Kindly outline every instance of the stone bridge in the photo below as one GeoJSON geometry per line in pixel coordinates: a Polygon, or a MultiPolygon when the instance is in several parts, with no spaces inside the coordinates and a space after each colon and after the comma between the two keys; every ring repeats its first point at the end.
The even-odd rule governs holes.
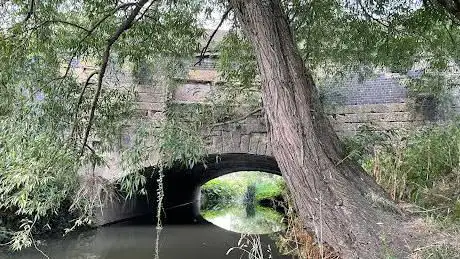
{"type": "MultiPolygon", "coordinates": [[[[205,132],[203,136],[208,154],[206,166],[198,165],[191,169],[176,167],[165,173],[165,190],[166,196],[165,205],[166,217],[173,218],[179,214],[181,219],[193,220],[198,215],[199,203],[199,189],[202,184],[209,180],[227,173],[243,170],[257,170],[279,174],[279,170],[272,154],[272,150],[267,139],[265,119],[261,113],[256,113],[240,121],[219,126],[209,132],[205,132]]],[[[402,129],[408,129],[420,124],[424,120],[420,116],[411,111],[406,103],[406,90],[399,84],[398,79],[391,75],[383,75],[379,78],[362,82],[350,82],[346,85],[336,87],[344,93],[351,92],[350,96],[341,96],[345,101],[331,110],[330,115],[333,126],[339,135],[353,135],[361,126],[370,124],[379,130],[402,129]]],[[[199,67],[190,70],[186,81],[173,92],[168,92],[165,87],[160,84],[137,84],[138,97],[137,108],[139,115],[146,119],[160,122],[165,119],[165,112],[168,99],[180,104],[203,103],[219,80],[217,72],[211,67],[199,67]]],[[[106,224],[153,211],[155,197],[156,183],[154,179],[148,183],[149,189],[153,194],[147,199],[137,199],[107,205],[98,219],[99,224],[106,224]]],[[[120,165],[120,154],[114,152],[106,156],[107,165],[96,168],[95,174],[111,181],[115,180],[123,175],[120,165]]],[[[159,155],[154,150],[147,161],[141,161],[145,169],[145,173],[155,172],[155,168],[159,160],[159,155]]],[[[130,135],[126,134],[123,138],[123,142],[129,146],[131,139],[130,135]]],[[[337,99],[337,96],[329,95],[326,99],[337,99]]],[[[154,139],[151,145],[155,145],[154,139]]]]}

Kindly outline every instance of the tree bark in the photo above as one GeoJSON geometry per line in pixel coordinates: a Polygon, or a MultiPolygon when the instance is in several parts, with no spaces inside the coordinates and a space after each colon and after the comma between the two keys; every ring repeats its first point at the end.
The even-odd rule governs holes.
{"type": "Polygon", "coordinates": [[[387,255],[387,251],[393,247],[393,255],[400,257],[405,255],[407,251],[404,240],[406,236],[402,228],[405,219],[380,186],[357,164],[344,158],[340,142],[323,110],[310,72],[299,55],[286,17],[278,0],[228,0],[249,39],[252,43],[259,68],[262,82],[263,102],[269,124],[268,131],[274,155],[293,197],[300,217],[308,230],[314,232],[319,243],[326,243],[346,258],[381,258],[387,255]]]}

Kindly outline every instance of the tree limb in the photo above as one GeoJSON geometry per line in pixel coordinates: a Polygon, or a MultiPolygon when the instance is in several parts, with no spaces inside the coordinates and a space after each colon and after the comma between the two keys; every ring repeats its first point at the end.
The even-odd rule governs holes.
{"type": "Polygon", "coordinates": [[[146,15],[147,12],[156,1],[152,1],[146,8],[142,13],[136,20],[136,22],[140,20],[145,16],[147,17],[147,13],[146,15]]]}
{"type": "Polygon", "coordinates": [[[98,79],[96,92],[92,103],[89,120],[85,132],[82,146],[80,152],[80,156],[83,156],[85,146],[87,142],[92,126],[96,109],[101,92],[103,80],[108,65],[110,54],[111,48],[113,45],[124,32],[130,28],[131,28],[136,17],[139,13],[144,5],[149,1],[147,0],[140,0],[137,4],[135,8],[130,14],[127,19],[123,22],[112,36],[108,39],[107,43],[106,48],[103,54],[102,63],[100,70],[98,74],[98,79]]]}
{"type": "Polygon", "coordinates": [[[232,9],[231,7],[227,9],[227,10],[223,15],[218,25],[210,36],[205,46],[201,51],[199,60],[193,65],[195,66],[200,65],[204,58],[204,56],[212,40],[223,23],[232,9]]]}
{"type": "Polygon", "coordinates": [[[122,9],[125,9],[129,7],[137,5],[137,3],[129,2],[131,3],[128,3],[122,4],[116,7],[107,14],[102,18],[95,23],[89,30],[86,30],[86,34],[77,44],[77,49],[72,53],[71,57],[68,62],[64,75],[53,80],[52,81],[65,79],[67,77],[71,67],[71,64],[78,52],[81,48],[81,44],[90,36],[93,34],[93,33],[101,24],[118,11],[122,9]]]}
{"type": "Polygon", "coordinates": [[[34,12],[35,4],[35,0],[30,0],[29,9],[25,18],[23,21],[23,23],[25,23],[30,19],[34,12]]]}
{"type": "Polygon", "coordinates": [[[211,130],[216,127],[230,124],[242,121],[255,114],[262,111],[264,109],[260,108],[258,108],[254,110],[243,116],[242,117],[227,121],[218,123],[212,124],[210,128],[211,130]]]}
{"type": "Polygon", "coordinates": [[[88,86],[90,85],[90,80],[91,80],[93,76],[97,75],[100,72],[98,71],[93,71],[88,77],[84,85],[79,97],[75,110],[75,117],[73,126],[71,131],[70,138],[73,138],[78,122],[78,115],[80,108],[81,105],[83,101],[84,95],[88,86]]]}

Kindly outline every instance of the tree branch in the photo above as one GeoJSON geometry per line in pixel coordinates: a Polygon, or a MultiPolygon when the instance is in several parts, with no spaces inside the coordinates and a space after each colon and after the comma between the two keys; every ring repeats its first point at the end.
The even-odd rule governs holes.
{"type": "Polygon", "coordinates": [[[383,26],[387,28],[389,27],[389,25],[384,23],[380,20],[376,18],[370,13],[368,11],[364,5],[363,5],[361,0],[358,0],[358,4],[366,17],[371,19],[372,20],[383,26]]]}
{"type": "Polygon", "coordinates": [[[139,13],[144,5],[149,1],[147,0],[140,0],[137,4],[135,9],[131,12],[127,19],[123,22],[112,36],[108,39],[107,43],[106,48],[103,54],[102,63],[100,70],[98,74],[98,79],[96,92],[92,103],[89,120],[85,132],[82,146],[80,152],[80,156],[83,156],[85,146],[87,142],[92,126],[94,118],[95,112],[101,92],[103,80],[108,65],[110,54],[110,52],[113,45],[124,32],[130,28],[131,28],[136,17],[139,13]]]}
{"type": "Polygon", "coordinates": [[[91,80],[93,76],[97,75],[100,72],[98,71],[93,71],[88,77],[84,85],[79,97],[75,110],[75,117],[73,126],[71,131],[70,138],[73,138],[78,122],[78,115],[80,108],[81,105],[83,101],[84,95],[88,86],[90,85],[90,80],[91,80]]]}
{"type": "Polygon", "coordinates": [[[66,70],[63,76],[57,78],[51,81],[60,80],[64,79],[67,77],[71,67],[71,64],[78,52],[81,48],[81,44],[90,36],[91,36],[96,29],[105,21],[119,10],[128,8],[129,7],[137,5],[137,3],[129,2],[131,3],[128,3],[122,4],[116,7],[107,14],[102,18],[95,23],[89,30],[85,29],[87,33],[86,34],[77,44],[77,49],[73,52],[69,61],[66,67],[66,70]]]}
{"type": "Polygon", "coordinates": [[[147,12],[156,1],[152,1],[146,8],[142,13],[136,20],[136,22],[141,20],[141,18],[142,20],[144,16],[147,16],[146,12],[147,14],[147,12]]]}
{"type": "Polygon", "coordinates": [[[223,15],[220,21],[220,22],[216,28],[210,36],[205,46],[201,51],[199,60],[193,65],[195,66],[200,65],[204,58],[204,56],[212,40],[223,23],[232,9],[231,7],[227,9],[227,10],[223,15]]]}
{"type": "Polygon", "coordinates": [[[25,18],[23,21],[23,23],[25,23],[30,19],[34,12],[35,4],[35,0],[30,0],[30,2],[29,9],[25,18]]]}
{"type": "Polygon", "coordinates": [[[211,130],[216,127],[230,124],[242,121],[255,114],[262,111],[264,109],[260,108],[258,108],[254,110],[243,116],[242,117],[227,121],[218,123],[212,124],[210,128],[211,130]]]}
{"type": "Polygon", "coordinates": [[[34,30],[40,27],[50,23],[60,23],[68,25],[76,28],[87,32],[88,34],[90,31],[90,30],[82,26],[75,23],[70,22],[63,20],[49,20],[45,21],[31,29],[32,30],[34,30]]]}

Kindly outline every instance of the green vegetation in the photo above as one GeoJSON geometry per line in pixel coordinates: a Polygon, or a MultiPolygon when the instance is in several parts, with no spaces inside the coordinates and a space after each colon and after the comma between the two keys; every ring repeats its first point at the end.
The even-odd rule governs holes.
{"type": "MultiPolygon", "coordinates": [[[[231,32],[218,47],[221,54],[218,67],[228,83],[219,84],[206,109],[201,106],[191,113],[168,104],[167,118],[147,127],[146,131],[140,131],[130,147],[122,146],[121,136],[127,125],[138,124],[133,104],[136,98],[135,85],[119,83],[117,72],[132,70],[137,83],[153,80],[169,89],[176,85],[171,82],[184,75],[184,67],[200,49],[199,43],[204,33],[201,18],[205,14],[228,9],[229,1],[143,1],[126,2],[102,0],[17,0],[0,3],[0,164],[0,239],[16,249],[32,245],[34,234],[56,218],[62,218],[62,214],[75,214],[72,220],[65,220],[70,227],[89,223],[95,207],[112,195],[114,186],[94,176],[94,166],[105,165],[105,154],[116,150],[123,154],[123,168],[129,175],[119,181],[123,191],[129,195],[144,193],[145,176],[141,175],[142,163],[153,148],[145,143],[149,140],[159,144],[161,156],[159,167],[167,167],[179,160],[191,167],[203,157],[201,131],[214,123],[240,117],[247,109],[236,109],[243,105],[260,108],[261,104],[260,91],[257,78],[258,70],[251,46],[240,30],[240,23],[231,28],[231,32]]],[[[281,1],[299,46],[299,52],[312,71],[313,77],[320,80],[349,73],[370,74],[376,71],[406,72],[411,69],[423,69],[429,72],[408,85],[417,93],[437,94],[459,82],[444,75],[457,65],[460,58],[458,12],[445,1],[397,1],[373,1],[325,0],[321,1],[281,1]]],[[[358,154],[363,164],[396,199],[405,199],[453,218],[458,218],[460,207],[458,199],[458,131],[454,124],[444,129],[435,127],[404,137],[390,136],[395,142],[381,142],[373,152],[358,154]]],[[[257,182],[256,199],[278,196],[279,185],[257,182]]],[[[245,193],[236,186],[233,190],[217,183],[219,192],[228,199],[245,193]]]]}
{"type": "Polygon", "coordinates": [[[459,209],[460,197],[460,122],[452,121],[437,125],[426,126],[409,133],[383,132],[376,132],[369,128],[363,128],[359,134],[346,140],[350,156],[358,160],[368,172],[374,176],[379,184],[383,186],[391,195],[393,199],[414,202],[419,206],[421,210],[433,215],[442,216],[447,216],[452,219],[460,219],[459,209]]]}
{"type": "Polygon", "coordinates": [[[254,186],[255,200],[254,202],[258,202],[265,199],[273,199],[281,196],[285,188],[284,180],[279,176],[273,175],[266,173],[254,171],[242,171],[219,177],[209,181],[202,186],[201,191],[203,204],[202,205],[203,208],[211,208],[216,206],[221,207],[229,204],[242,202],[249,186],[254,186]]]}
{"type": "Polygon", "coordinates": [[[250,234],[266,234],[280,231],[284,228],[283,217],[284,215],[271,208],[267,208],[262,206],[255,206],[255,214],[252,216],[248,216],[244,205],[233,204],[233,205],[224,208],[216,209],[202,210],[201,215],[208,221],[225,229],[236,232],[250,234]]]}

